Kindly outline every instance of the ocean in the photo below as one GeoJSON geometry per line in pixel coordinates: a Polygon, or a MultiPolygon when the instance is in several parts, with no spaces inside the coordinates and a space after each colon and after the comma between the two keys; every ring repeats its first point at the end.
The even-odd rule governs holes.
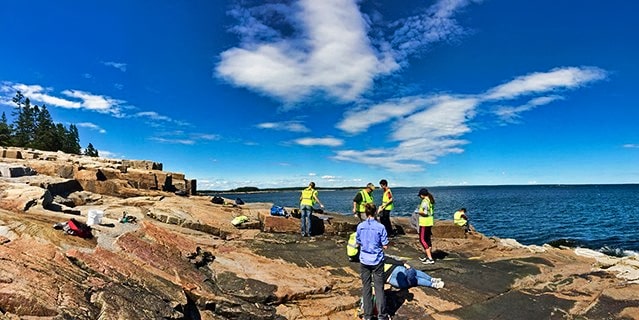
{"type": "MultiPolygon", "coordinates": [[[[461,207],[465,207],[470,221],[476,230],[488,236],[514,239],[523,244],[531,244],[542,245],[548,243],[587,248],[601,251],[608,254],[619,255],[639,252],[639,184],[628,184],[626,185],[547,185],[427,187],[435,198],[435,218],[451,220],[454,212],[461,207]]],[[[238,197],[247,202],[268,202],[287,207],[298,207],[300,191],[277,191],[260,193],[222,194],[227,198],[234,199],[238,197]]],[[[319,197],[327,211],[347,214],[351,214],[352,200],[358,189],[338,190],[329,190],[319,189],[319,197]]],[[[419,204],[418,192],[419,188],[392,188],[396,208],[392,211],[391,216],[410,216],[419,204]]],[[[381,202],[381,189],[377,188],[372,194],[377,205],[381,202]]]]}

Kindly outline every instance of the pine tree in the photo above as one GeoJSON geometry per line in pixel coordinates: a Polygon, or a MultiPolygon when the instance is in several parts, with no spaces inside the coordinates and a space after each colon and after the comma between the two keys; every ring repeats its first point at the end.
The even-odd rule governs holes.
{"type": "Polygon", "coordinates": [[[34,140],[35,124],[35,113],[38,109],[31,106],[30,99],[28,98],[21,100],[18,94],[12,100],[17,104],[15,113],[16,119],[13,140],[15,146],[20,147],[29,147],[34,140]]]}
{"type": "Polygon", "coordinates": [[[55,125],[47,108],[43,105],[37,112],[35,132],[34,133],[34,140],[31,144],[32,147],[40,150],[51,151],[57,151],[56,146],[57,134],[56,130],[55,125]]]}
{"type": "Polygon", "coordinates": [[[99,157],[98,150],[94,148],[94,147],[90,142],[84,152],[84,155],[94,157],[99,157]]]}
{"type": "Polygon", "coordinates": [[[74,124],[70,124],[69,129],[65,131],[64,145],[62,151],[66,153],[77,154],[81,154],[81,147],[79,143],[79,134],[77,128],[74,124]]]}
{"type": "Polygon", "coordinates": [[[0,118],[0,146],[7,146],[11,145],[11,137],[12,131],[10,126],[7,121],[7,118],[4,112],[3,112],[0,118]]]}

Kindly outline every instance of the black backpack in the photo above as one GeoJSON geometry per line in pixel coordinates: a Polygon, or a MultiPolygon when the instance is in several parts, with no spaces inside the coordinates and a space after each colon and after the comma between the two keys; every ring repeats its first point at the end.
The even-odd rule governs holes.
{"type": "Polygon", "coordinates": [[[225,202],[223,198],[218,196],[214,196],[211,200],[212,203],[217,204],[224,204],[225,202]]]}

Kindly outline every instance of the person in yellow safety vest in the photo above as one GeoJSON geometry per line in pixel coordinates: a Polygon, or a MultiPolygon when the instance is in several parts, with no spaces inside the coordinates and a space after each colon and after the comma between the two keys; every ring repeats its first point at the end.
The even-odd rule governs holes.
{"type": "Polygon", "coordinates": [[[461,208],[454,213],[454,224],[456,225],[464,228],[465,232],[469,232],[470,228],[466,214],[467,211],[466,208],[461,208]]]}
{"type": "Polygon", "coordinates": [[[300,208],[301,216],[300,220],[301,224],[301,233],[302,237],[307,237],[311,236],[311,219],[314,205],[318,203],[322,209],[325,206],[319,201],[318,193],[315,189],[315,182],[310,182],[308,187],[301,192],[300,201],[300,208]]]}
{"type": "Polygon", "coordinates": [[[434,262],[431,251],[432,251],[432,242],[431,238],[432,234],[432,227],[434,223],[434,205],[435,201],[433,195],[425,188],[421,188],[418,194],[421,200],[420,204],[416,211],[419,216],[418,222],[419,228],[419,238],[425,252],[426,257],[419,257],[420,261],[424,264],[433,264],[434,262]]]}
{"type": "Polygon", "coordinates": [[[354,232],[349,235],[349,241],[348,239],[346,250],[347,248],[347,255],[348,257],[350,262],[359,262],[359,245],[357,244],[356,237],[356,232],[354,232]]]}
{"type": "Polygon", "coordinates": [[[353,207],[352,211],[355,216],[359,218],[360,221],[363,221],[362,215],[366,216],[365,215],[365,210],[366,204],[370,203],[374,203],[372,193],[375,187],[372,183],[368,183],[366,187],[357,193],[353,200],[353,207]]]}
{"type": "Polygon", "coordinates": [[[383,192],[382,203],[378,209],[379,222],[383,224],[389,237],[393,237],[395,234],[393,231],[392,225],[390,219],[390,213],[394,208],[394,201],[391,190],[388,186],[387,180],[383,179],[379,182],[383,192]]]}

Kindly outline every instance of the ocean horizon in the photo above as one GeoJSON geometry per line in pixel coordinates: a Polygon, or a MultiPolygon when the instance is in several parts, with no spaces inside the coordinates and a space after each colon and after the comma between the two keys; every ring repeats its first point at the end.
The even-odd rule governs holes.
{"type": "MultiPolygon", "coordinates": [[[[632,254],[639,251],[639,184],[546,184],[544,185],[499,185],[443,186],[427,187],[435,198],[435,218],[441,220],[452,220],[453,213],[460,208],[465,207],[471,223],[476,230],[487,236],[514,239],[525,245],[539,245],[548,244],[587,248],[614,255],[632,254]]],[[[247,202],[266,202],[287,207],[298,207],[300,190],[274,190],[245,193],[218,192],[225,197],[232,199],[240,198],[247,202]]],[[[350,214],[353,198],[359,188],[329,189],[319,189],[319,197],[328,212],[350,214]]],[[[418,191],[422,187],[392,187],[396,207],[391,213],[391,217],[409,217],[419,204],[418,191]]],[[[377,188],[372,194],[377,205],[381,202],[381,189],[377,188]]]]}

